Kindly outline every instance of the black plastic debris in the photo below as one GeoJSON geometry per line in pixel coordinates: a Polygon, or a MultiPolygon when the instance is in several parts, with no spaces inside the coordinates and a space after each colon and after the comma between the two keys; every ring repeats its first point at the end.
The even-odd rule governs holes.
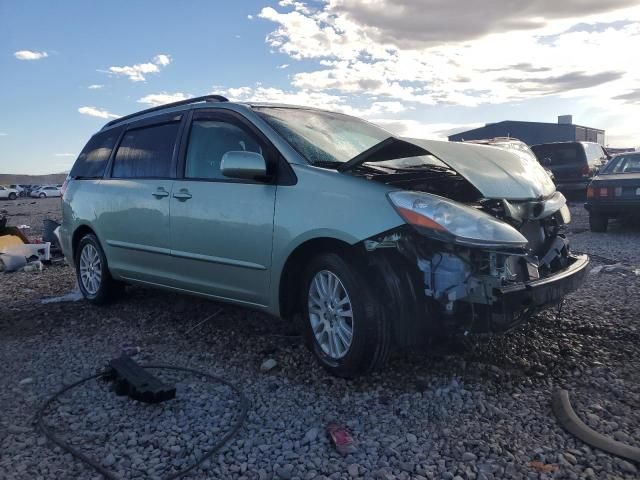
{"type": "Polygon", "coordinates": [[[169,386],[153,375],[146,369],[140,366],[128,356],[122,356],[110,361],[111,375],[111,379],[113,382],[115,393],[122,396],[126,395],[133,399],[146,403],[158,403],[175,398],[176,392],[175,386],[169,386]]]}

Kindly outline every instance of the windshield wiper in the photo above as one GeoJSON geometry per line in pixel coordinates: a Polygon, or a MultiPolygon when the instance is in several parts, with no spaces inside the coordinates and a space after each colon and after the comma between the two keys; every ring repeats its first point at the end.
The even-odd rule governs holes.
{"type": "Polygon", "coordinates": [[[337,161],[323,160],[318,160],[316,161],[312,161],[312,165],[324,168],[335,168],[341,166],[344,162],[337,161]]]}
{"type": "Polygon", "coordinates": [[[425,149],[409,142],[393,137],[389,137],[357,155],[350,160],[340,165],[337,169],[340,172],[347,172],[364,163],[375,162],[426,155],[430,154],[425,149]]]}

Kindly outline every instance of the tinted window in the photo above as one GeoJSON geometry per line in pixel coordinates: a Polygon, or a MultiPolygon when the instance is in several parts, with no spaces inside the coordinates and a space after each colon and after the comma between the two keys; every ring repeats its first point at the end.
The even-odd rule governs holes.
{"type": "Polygon", "coordinates": [[[105,132],[95,134],[83,149],[70,172],[70,176],[74,178],[99,178],[103,176],[110,154],[122,129],[112,129],[105,132]]]}
{"type": "Polygon", "coordinates": [[[584,151],[581,145],[577,143],[571,143],[567,144],[549,144],[535,145],[531,147],[537,158],[542,164],[554,166],[576,163],[585,160],[584,151]]]}
{"type": "Polygon", "coordinates": [[[171,176],[171,165],[174,147],[179,125],[178,121],[164,124],[130,130],[126,132],[116,152],[112,174],[116,178],[165,178],[171,176]]]}
{"type": "Polygon", "coordinates": [[[227,178],[222,175],[220,167],[223,155],[230,151],[247,151],[263,154],[262,149],[254,137],[250,133],[235,125],[220,120],[194,120],[191,127],[185,165],[185,178],[218,179],[227,178]]]}

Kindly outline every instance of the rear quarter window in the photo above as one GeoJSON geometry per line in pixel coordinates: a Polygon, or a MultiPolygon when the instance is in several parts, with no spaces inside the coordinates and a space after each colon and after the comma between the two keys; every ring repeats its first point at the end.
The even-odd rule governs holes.
{"type": "Polygon", "coordinates": [[[114,158],[112,176],[114,178],[167,178],[171,176],[171,166],[174,148],[179,127],[179,122],[174,122],[127,130],[117,150],[114,158]]]}
{"type": "Polygon", "coordinates": [[[560,144],[554,145],[551,144],[547,145],[535,145],[531,147],[539,162],[540,162],[544,165],[556,166],[577,163],[585,160],[585,154],[583,148],[580,144],[560,144]]]}
{"type": "Polygon", "coordinates": [[[602,148],[599,144],[593,143],[583,143],[583,144],[587,158],[587,160],[590,165],[599,164],[607,158],[602,148]]]}
{"type": "Polygon", "coordinates": [[[101,178],[104,174],[109,158],[122,129],[112,129],[105,132],[99,132],[92,137],[82,151],[71,170],[70,177],[75,178],[101,178]]]}

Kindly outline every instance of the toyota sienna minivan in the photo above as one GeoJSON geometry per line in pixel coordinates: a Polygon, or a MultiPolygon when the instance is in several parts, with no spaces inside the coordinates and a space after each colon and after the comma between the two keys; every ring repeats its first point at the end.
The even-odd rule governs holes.
{"type": "Polygon", "coordinates": [[[571,217],[565,201],[541,166],[530,155],[490,146],[401,138],[358,118],[312,108],[254,103],[234,103],[213,95],[164,105],[111,121],[91,138],[76,161],[63,188],[63,223],[57,231],[66,257],[74,264],[83,296],[97,305],[111,300],[126,283],[157,287],[248,307],[298,322],[309,346],[323,366],[337,376],[354,377],[382,366],[394,350],[429,344],[426,340],[444,332],[504,332],[546,306],[556,304],[582,283],[589,258],[572,254],[563,232],[571,217]]]}

